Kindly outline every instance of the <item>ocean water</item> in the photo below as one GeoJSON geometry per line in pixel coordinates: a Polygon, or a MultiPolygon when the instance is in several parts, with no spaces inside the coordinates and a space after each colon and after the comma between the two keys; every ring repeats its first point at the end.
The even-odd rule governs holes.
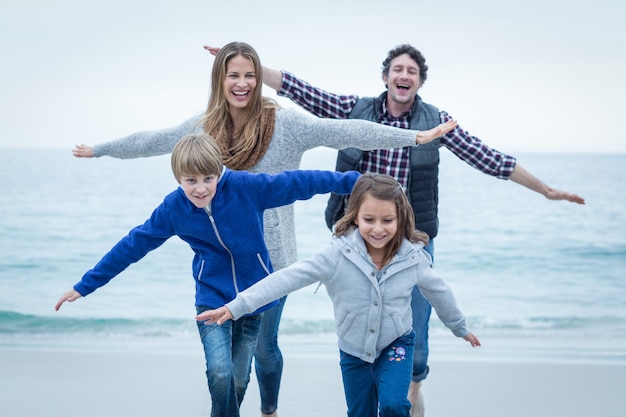
{"type": "MultiPolygon", "coordinates": [[[[549,200],[518,185],[484,176],[442,149],[440,181],[440,234],[435,240],[435,267],[451,286],[473,332],[483,341],[483,348],[473,349],[452,334],[432,315],[430,335],[431,357],[450,359],[544,361],[626,362],[626,170],[626,155],[518,154],[519,163],[551,186],[580,194],[588,200],[585,206],[549,200]]],[[[177,186],[169,168],[169,155],[134,160],[98,159],[76,159],[65,149],[0,149],[0,347],[96,349],[142,348],[199,350],[194,317],[190,248],[175,237],[93,294],[54,311],[54,303],[132,227],[143,222],[166,194],[177,186]]],[[[284,350],[309,354],[336,354],[332,309],[324,290],[310,286],[288,296],[279,337],[284,350]]],[[[300,258],[304,258],[328,243],[330,235],[322,219],[327,196],[319,196],[295,205],[300,258]]],[[[306,153],[302,168],[332,169],[335,151],[318,149],[306,153]]]]}

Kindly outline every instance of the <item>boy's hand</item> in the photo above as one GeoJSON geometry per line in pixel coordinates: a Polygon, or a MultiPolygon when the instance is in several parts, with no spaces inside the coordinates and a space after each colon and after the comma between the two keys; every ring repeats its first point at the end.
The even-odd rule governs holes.
{"type": "Polygon", "coordinates": [[[230,311],[227,307],[223,306],[223,307],[217,309],[205,311],[195,317],[197,321],[203,321],[207,324],[215,323],[219,326],[228,320],[232,319],[233,317],[230,311]]]}
{"type": "Polygon", "coordinates": [[[72,290],[68,291],[65,293],[63,295],[56,304],[54,308],[55,308],[55,311],[58,311],[64,302],[72,302],[82,297],[81,294],[76,291],[72,289],[72,290]]]}
{"type": "Polygon", "coordinates": [[[472,348],[473,347],[481,346],[481,344],[477,337],[472,334],[471,332],[462,338],[467,341],[471,344],[472,348]]]}

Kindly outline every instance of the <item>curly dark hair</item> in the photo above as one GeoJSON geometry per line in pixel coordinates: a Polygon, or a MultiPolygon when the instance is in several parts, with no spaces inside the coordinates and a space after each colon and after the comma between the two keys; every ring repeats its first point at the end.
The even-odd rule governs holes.
{"type": "Polygon", "coordinates": [[[386,58],[382,64],[382,74],[388,77],[390,68],[391,61],[395,58],[403,54],[407,54],[416,62],[420,69],[420,79],[422,83],[426,81],[427,77],[427,73],[428,67],[426,64],[425,59],[421,52],[409,44],[397,45],[394,49],[389,51],[386,58]]]}

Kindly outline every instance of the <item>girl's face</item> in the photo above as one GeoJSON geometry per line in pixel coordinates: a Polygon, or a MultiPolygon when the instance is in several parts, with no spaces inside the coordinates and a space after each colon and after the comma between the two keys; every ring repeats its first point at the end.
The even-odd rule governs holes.
{"type": "Polygon", "coordinates": [[[359,209],[355,222],[371,256],[380,255],[384,255],[386,245],[393,239],[397,232],[398,225],[397,212],[395,202],[390,200],[378,200],[367,193],[359,209]]]}
{"type": "Polygon", "coordinates": [[[252,94],[256,87],[257,81],[253,64],[250,59],[240,55],[238,55],[228,60],[226,75],[224,82],[224,92],[231,111],[235,109],[243,109],[248,105],[252,97],[252,94]]]}
{"type": "Polygon", "coordinates": [[[213,174],[207,175],[183,175],[180,180],[181,186],[186,196],[196,207],[201,208],[207,207],[216,193],[218,176],[213,174]]]}

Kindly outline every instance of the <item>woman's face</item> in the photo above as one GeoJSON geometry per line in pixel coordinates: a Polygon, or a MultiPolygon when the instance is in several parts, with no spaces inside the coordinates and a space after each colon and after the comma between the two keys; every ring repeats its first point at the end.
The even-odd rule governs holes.
{"type": "Polygon", "coordinates": [[[226,101],[228,102],[230,111],[237,109],[243,109],[250,103],[252,96],[257,84],[257,81],[254,66],[251,60],[241,55],[237,55],[228,61],[226,75],[224,82],[224,90],[226,101]]]}

